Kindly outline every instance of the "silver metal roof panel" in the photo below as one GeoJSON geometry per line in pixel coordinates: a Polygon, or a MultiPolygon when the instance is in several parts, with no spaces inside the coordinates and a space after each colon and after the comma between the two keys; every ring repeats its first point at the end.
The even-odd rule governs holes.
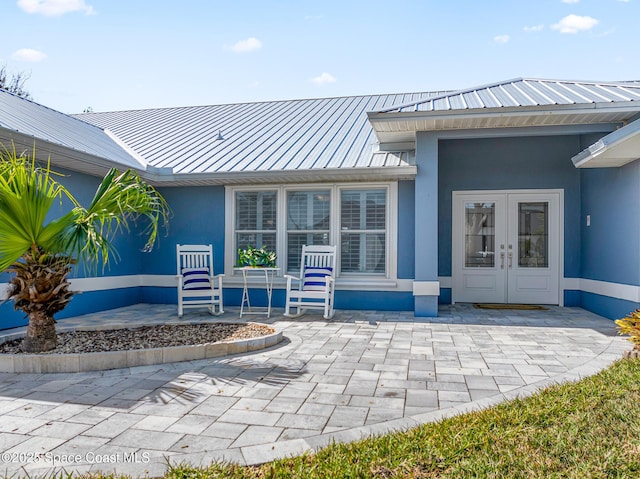
{"type": "Polygon", "coordinates": [[[33,138],[33,143],[28,147],[33,147],[39,140],[100,158],[128,167],[140,169],[145,167],[136,157],[130,154],[117,143],[105,130],[70,116],[17,96],[4,90],[0,90],[0,128],[6,132],[0,139],[15,135],[23,139],[28,138],[33,138]]]}
{"type": "Polygon", "coordinates": [[[380,113],[417,111],[424,112],[429,112],[489,108],[499,108],[583,104],[610,103],[640,101],[640,84],[636,82],[584,82],[520,78],[445,94],[439,96],[378,111],[380,113]]]}
{"type": "MultiPolygon", "coordinates": [[[[261,171],[315,170],[341,168],[367,168],[381,160],[373,154],[376,138],[366,116],[368,112],[400,103],[423,100],[443,92],[423,92],[417,93],[361,96],[251,103],[83,114],[78,117],[101,128],[108,128],[124,143],[148,162],[153,167],[173,169],[174,174],[198,174],[261,171]],[[218,139],[219,132],[223,139],[218,139]]],[[[400,155],[388,160],[395,166],[402,166],[405,156],[400,155]]]]}

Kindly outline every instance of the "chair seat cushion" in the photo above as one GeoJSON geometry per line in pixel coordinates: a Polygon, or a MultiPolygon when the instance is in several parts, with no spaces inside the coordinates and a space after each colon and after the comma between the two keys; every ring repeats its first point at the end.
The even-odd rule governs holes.
{"type": "Polygon", "coordinates": [[[330,267],[315,267],[307,266],[304,271],[303,286],[303,290],[308,291],[322,291],[326,289],[326,276],[332,276],[333,269],[330,267]]]}
{"type": "Polygon", "coordinates": [[[182,268],[182,275],[184,279],[183,284],[183,290],[207,290],[211,289],[210,277],[208,268],[182,268]]]}

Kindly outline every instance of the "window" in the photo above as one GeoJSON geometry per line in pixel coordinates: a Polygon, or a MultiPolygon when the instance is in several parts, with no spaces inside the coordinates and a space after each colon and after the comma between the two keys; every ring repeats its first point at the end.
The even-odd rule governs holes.
{"type": "Polygon", "coordinates": [[[385,273],[386,265],[386,190],[382,189],[372,190],[341,190],[341,271],[345,273],[373,273],[380,274],[385,273]]]}
{"type": "Polygon", "coordinates": [[[319,190],[315,191],[287,191],[287,271],[299,271],[301,255],[303,245],[329,245],[330,229],[330,200],[331,194],[330,190],[319,190]]]}
{"type": "Polygon", "coordinates": [[[245,248],[249,246],[258,247],[266,246],[270,251],[275,251],[277,247],[276,235],[277,231],[277,191],[264,191],[242,192],[238,191],[235,196],[236,207],[235,224],[235,249],[233,250],[236,256],[239,248],[245,248]]]}
{"type": "Polygon", "coordinates": [[[226,262],[229,275],[237,260],[237,249],[249,246],[259,247],[264,246],[277,253],[281,273],[299,273],[301,249],[303,245],[320,244],[334,244],[338,246],[338,275],[347,278],[396,278],[396,214],[391,214],[397,207],[397,183],[377,183],[377,184],[311,185],[235,187],[227,187],[227,222],[226,262]]]}

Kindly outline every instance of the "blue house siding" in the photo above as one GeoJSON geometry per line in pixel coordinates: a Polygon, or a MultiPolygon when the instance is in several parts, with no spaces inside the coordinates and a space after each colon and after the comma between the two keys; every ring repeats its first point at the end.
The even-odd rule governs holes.
{"type": "MultiPolygon", "coordinates": [[[[225,217],[225,190],[223,186],[209,187],[179,187],[161,188],[160,190],[172,209],[173,214],[168,235],[160,237],[158,246],[151,252],[141,255],[142,274],[157,275],[176,275],[175,243],[212,243],[214,247],[214,261],[216,273],[224,273],[225,217]]],[[[414,250],[414,181],[400,181],[398,187],[398,250],[405,253],[398,255],[398,278],[413,279],[414,263],[413,254],[405,254],[414,250]]],[[[338,290],[336,294],[336,308],[343,309],[413,310],[413,297],[411,292],[338,290]]],[[[177,294],[174,287],[141,287],[141,302],[172,304],[177,304],[177,294]]],[[[227,306],[237,307],[241,304],[242,288],[226,286],[224,290],[224,303],[227,306]]],[[[256,306],[266,305],[266,295],[264,289],[250,289],[252,304],[256,306]]],[[[276,285],[273,290],[272,305],[276,307],[284,307],[285,297],[284,289],[276,285]]]]}
{"type": "MultiPolygon", "coordinates": [[[[640,160],[618,168],[602,168],[581,170],[582,213],[581,224],[582,248],[581,254],[582,278],[625,285],[640,286],[640,160]],[[590,218],[590,226],[587,226],[587,214],[590,218]]],[[[583,307],[611,318],[617,318],[640,306],[640,303],[582,291],[581,298],[583,307]]]]}
{"type": "Polygon", "coordinates": [[[407,279],[414,279],[415,275],[415,262],[413,253],[415,250],[416,239],[415,232],[415,181],[399,181],[398,186],[398,239],[397,243],[398,247],[397,259],[398,263],[398,278],[407,279]]]}
{"type": "MultiPolygon", "coordinates": [[[[509,137],[497,138],[441,140],[439,144],[438,213],[439,244],[438,255],[438,276],[448,277],[452,276],[452,192],[462,190],[552,189],[564,189],[564,226],[565,230],[564,251],[565,277],[580,277],[580,172],[573,165],[570,158],[580,151],[580,136],[550,136],[545,137],[509,137]]],[[[441,291],[440,303],[451,302],[451,289],[441,291]]]]}
{"type": "Polygon", "coordinates": [[[225,194],[223,186],[210,186],[206,187],[182,187],[160,188],[159,190],[171,208],[173,213],[167,234],[161,234],[157,247],[142,256],[142,267],[140,272],[144,274],[167,275],[176,275],[176,244],[212,244],[214,249],[214,266],[216,275],[224,272],[225,205],[225,194]]]}

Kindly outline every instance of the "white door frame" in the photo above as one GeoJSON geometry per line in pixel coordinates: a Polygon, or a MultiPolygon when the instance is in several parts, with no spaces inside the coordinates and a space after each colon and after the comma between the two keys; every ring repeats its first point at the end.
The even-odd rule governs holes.
{"type": "Polygon", "coordinates": [[[558,194],[558,251],[557,255],[558,259],[558,302],[559,306],[564,306],[564,290],[563,286],[564,270],[564,189],[511,189],[509,190],[460,190],[452,191],[452,243],[451,254],[452,278],[451,301],[454,305],[456,301],[456,274],[458,273],[454,267],[454,256],[456,253],[456,243],[457,239],[456,234],[460,235],[460,222],[459,213],[456,209],[456,198],[460,196],[487,195],[505,195],[516,194],[520,195],[535,194],[558,194]]]}

